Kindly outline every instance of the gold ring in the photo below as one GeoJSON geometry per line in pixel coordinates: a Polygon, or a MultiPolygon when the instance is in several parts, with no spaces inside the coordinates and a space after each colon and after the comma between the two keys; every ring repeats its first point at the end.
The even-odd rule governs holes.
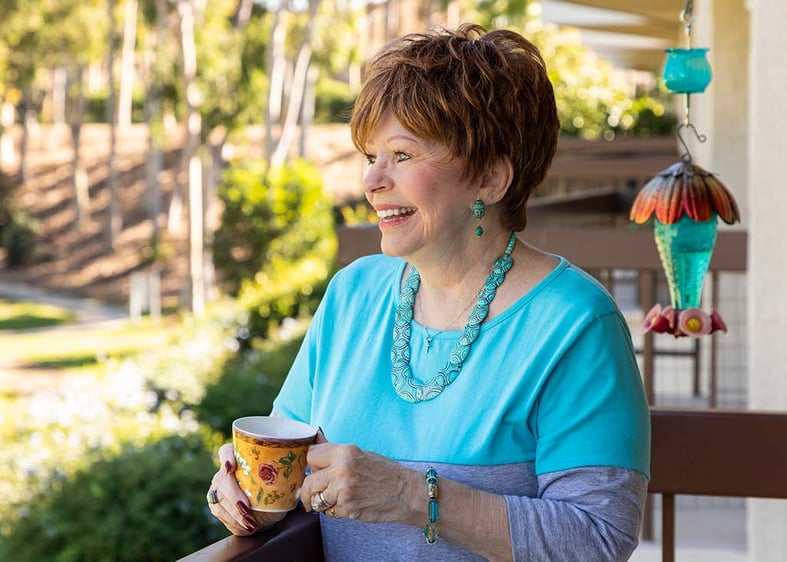
{"type": "Polygon", "coordinates": [[[333,507],[334,504],[329,503],[325,498],[322,491],[321,491],[311,497],[311,506],[312,510],[318,512],[322,512],[329,508],[333,507]]]}
{"type": "Polygon", "coordinates": [[[334,508],[329,508],[327,511],[328,515],[332,517],[333,518],[338,518],[338,516],[336,513],[334,508]]]}

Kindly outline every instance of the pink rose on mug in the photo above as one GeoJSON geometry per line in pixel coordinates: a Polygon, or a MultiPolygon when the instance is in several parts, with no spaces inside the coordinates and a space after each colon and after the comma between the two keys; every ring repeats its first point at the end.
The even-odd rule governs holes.
{"type": "Polygon", "coordinates": [[[277,482],[278,476],[278,469],[275,465],[268,463],[262,463],[259,467],[258,473],[264,484],[269,485],[273,485],[277,482]]]}

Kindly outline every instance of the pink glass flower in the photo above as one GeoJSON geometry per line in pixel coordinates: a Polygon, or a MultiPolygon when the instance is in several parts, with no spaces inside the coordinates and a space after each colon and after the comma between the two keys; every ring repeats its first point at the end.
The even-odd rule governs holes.
{"type": "Polygon", "coordinates": [[[662,308],[660,304],[655,304],[646,315],[643,322],[643,332],[647,333],[651,330],[658,333],[663,333],[667,331],[668,327],[668,320],[662,316],[662,308]]]}
{"type": "Polygon", "coordinates": [[[681,334],[691,337],[697,337],[711,333],[712,324],[710,315],[695,307],[690,307],[679,312],[678,319],[678,328],[681,334]]]}
{"type": "Polygon", "coordinates": [[[676,313],[673,307],[669,305],[663,308],[659,304],[655,304],[647,314],[643,323],[643,332],[653,331],[659,333],[672,333],[676,336],[676,313]]]}
{"type": "Polygon", "coordinates": [[[656,303],[646,315],[643,324],[643,334],[652,331],[658,333],[667,333],[677,337],[697,337],[709,334],[719,330],[727,332],[727,325],[717,310],[711,309],[710,315],[695,306],[681,310],[676,310],[670,305],[663,307],[656,303]]]}
{"type": "Polygon", "coordinates": [[[727,333],[728,329],[726,324],[719,312],[715,309],[711,308],[710,318],[711,320],[711,333],[720,330],[727,333]]]}

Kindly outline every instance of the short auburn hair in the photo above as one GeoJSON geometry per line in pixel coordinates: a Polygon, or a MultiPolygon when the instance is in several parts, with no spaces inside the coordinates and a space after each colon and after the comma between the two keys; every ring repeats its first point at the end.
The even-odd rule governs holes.
{"type": "Polygon", "coordinates": [[[526,204],[531,193],[543,181],[555,153],[559,131],[559,124],[554,93],[543,59],[537,47],[519,34],[508,30],[487,31],[479,25],[463,24],[455,32],[442,29],[406,35],[389,43],[371,59],[365,69],[365,83],[354,106],[350,123],[353,142],[361,152],[368,152],[366,145],[374,130],[388,115],[392,115],[408,131],[422,138],[444,144],[454,155],[465,159],[464,174],[476,179],[503,156],[513,164],[514,175],[508,190],[501,202],[503,227],[519,232],[526,227],[526,204]]]}

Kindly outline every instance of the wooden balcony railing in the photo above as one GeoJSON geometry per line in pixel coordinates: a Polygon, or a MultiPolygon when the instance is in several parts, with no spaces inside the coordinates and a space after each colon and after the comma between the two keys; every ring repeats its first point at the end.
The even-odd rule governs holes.
{"type": "Polygon", "coordinates": [[[787,465],[787,413],[774,413],[721,410],[673,410],[651,409],[652,437],[650,494],[662,494],[662,562],[675,562],[675,495],[682,495],[771,498],[787,499],[787,480],[784,476],[787,465]]]}

